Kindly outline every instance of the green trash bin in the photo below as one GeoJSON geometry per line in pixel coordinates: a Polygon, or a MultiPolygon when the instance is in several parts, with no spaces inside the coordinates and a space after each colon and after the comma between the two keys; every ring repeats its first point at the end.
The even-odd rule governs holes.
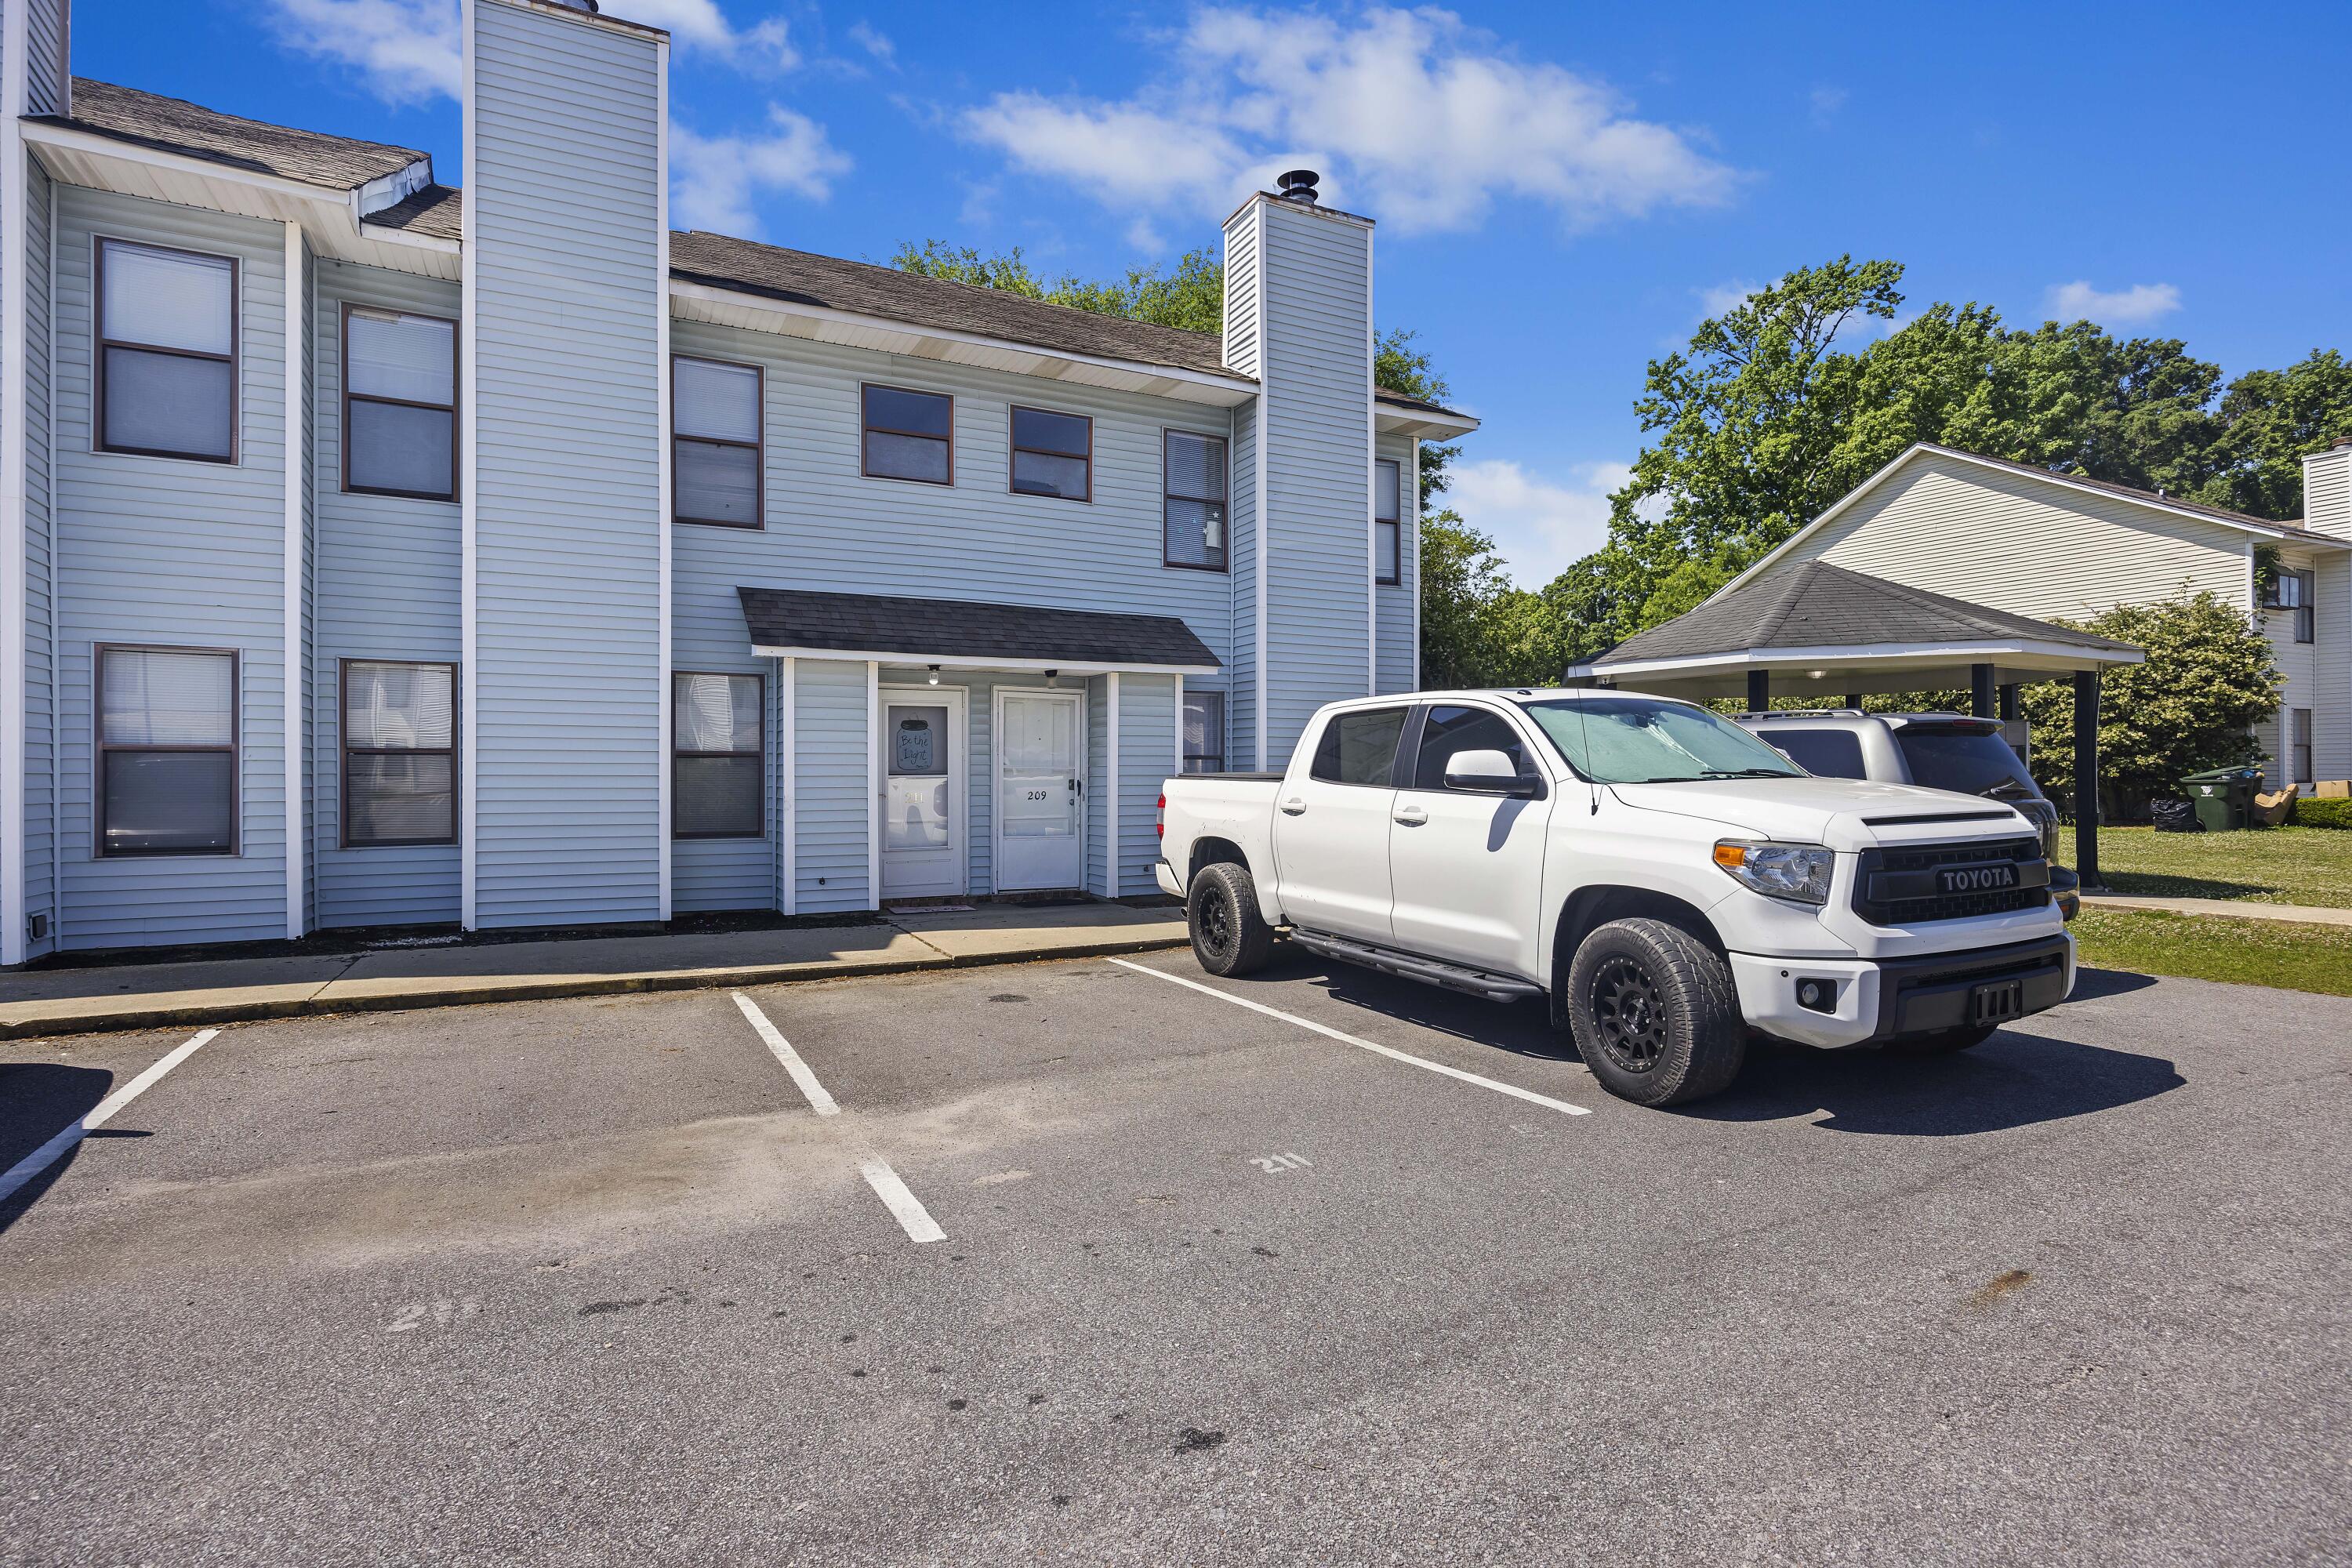
{"type": "Polygon", "coordinates": [[[2213,769],[2189,774],[2180,781],[2180,787],[2191,801],[2200,830],[2210,832],[2246,829],[2252,825],[2252,805],[2261,776],[2258,769],[2242,766],[2213,769]]]}

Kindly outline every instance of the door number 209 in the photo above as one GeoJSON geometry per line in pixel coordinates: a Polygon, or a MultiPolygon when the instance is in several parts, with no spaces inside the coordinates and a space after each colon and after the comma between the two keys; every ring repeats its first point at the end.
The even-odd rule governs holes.
{"type": "Polygon", "coordinates": [[[1032,801],[1043,801],[1048,798],[1049,792],[1042,789],[1026,791],[1025,799],[1032,801]]]}

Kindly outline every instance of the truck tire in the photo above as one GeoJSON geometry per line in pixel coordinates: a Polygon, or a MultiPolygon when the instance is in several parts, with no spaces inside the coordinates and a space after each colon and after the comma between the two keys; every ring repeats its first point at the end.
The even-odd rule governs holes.
{"type": "Polygon", "coordinates": [[[1244,865],[1221,861],[1203,868],[1194,878],[1186,902],[1191,944],[1202,969],[1220,977],[1241,977],[1262,968],[1270,953],[1275,932],[1260,914],[1252,874],[1244,865]]]}
{"type": "Polygon", "coordinates": [[[1662,921],[1636,917],[1604,923],[1584,937],[1569,968],[1567,1010],[1576,1044],[1595,1078],[1612,1094],[1639,1105],[1660,1107],[1696,1100],[1723,1089],[1737,1077],[1745,1057],[1747,1035],[1728,962],[1690,932],[1662,921]]]}
{"type": "Polygon", "coordinates": [[[1882,1048],[1886,1054],[1913,1057],[1929,1057],[1954,1054],[1980,1045],[1998,1032],[1998,1025],[1967,1026],[1895,1037],[1885,1041],[1882,1048]]]}

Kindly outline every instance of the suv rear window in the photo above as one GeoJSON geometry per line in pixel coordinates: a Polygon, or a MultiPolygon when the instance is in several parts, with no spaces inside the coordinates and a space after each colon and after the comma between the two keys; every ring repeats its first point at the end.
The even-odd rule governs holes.
{"type": "Polygon", "coordinates": [[[2004,793],[2014,795],[2021,790],[2038,795],[2021,757],[2000,734],[1993,731],[1904,726],[1895,731],[1896,742],[1916,785],[1983,795],[2006,783],[2013,787],[2004,793]]]}
{"type": "Polygon", "coordinates": [[[1776,728],[1757,731],[1762,739],[1813,775],[1860,780],[1867,777],[1859,735],[1850,731],[1828,730],[1802,731],[1782,731],[1776,728]]]}
{"type": "Polygon", "coordinates": [[[1319,740],[1309,776],[1317,781],[1378,787],[1390,787],[1398,743],[1408,709],[1401,707],[1339,713],[1328,723],[1319,740]]]}

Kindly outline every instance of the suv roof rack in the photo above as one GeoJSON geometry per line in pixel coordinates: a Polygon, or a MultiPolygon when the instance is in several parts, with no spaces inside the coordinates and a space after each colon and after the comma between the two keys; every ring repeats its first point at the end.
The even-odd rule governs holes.
{"type": "Polygon", "coordinates": [[[1867,717],[1863,710],[1848,708],[1823,708],[1820,709],[1770,710],[1744,711],[1733,716],[1740,720],[1762,721],[1790,719],[1812,719],[1825,717],[1867,717]]]}

